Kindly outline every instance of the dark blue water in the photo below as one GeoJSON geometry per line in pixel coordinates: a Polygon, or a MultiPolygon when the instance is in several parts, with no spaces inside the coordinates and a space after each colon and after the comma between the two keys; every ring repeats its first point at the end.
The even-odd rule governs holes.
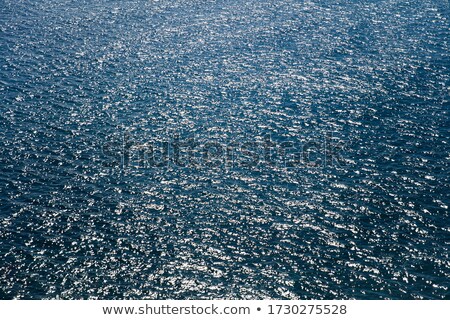
{"type": "Polygon", "coordinates": [[[450,192],[450,13],[448,1],[428,0],[397,1],[191,0],[130,1],[0,0],[0,298],[160,298],[195,298],[436,299],[449,298],[450,192]],[[174,141],[194,145],[190,162],[174,162],[174,141]],[[283,155],[279,146],[295,145],[283,155]]]}

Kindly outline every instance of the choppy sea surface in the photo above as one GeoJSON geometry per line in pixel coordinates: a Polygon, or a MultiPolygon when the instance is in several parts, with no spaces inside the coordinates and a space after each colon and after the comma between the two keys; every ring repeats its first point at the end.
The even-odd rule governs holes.
{"type": "Polygon", "coordinates": [[[450,22],[449,1],[425,0],[332,1],[256,0],[176,0],[142,1],[0,0],[0,299],[119,299],[123,298],[194,299],[212,298],[343,299],[448,299],[450,283],[450,167],[450,22]],[[197,140],[196,160],[208,154],[214,161],[184,165],[149,165],[148,154],[139,159],[138,150],[155,142],[185,140],[190,138],[197,140]],[[306,159],[293,166],[261,161],[249,165],[248,159],[266,159],[260,145],[269,139],[274,146],[293,141],[309,145],[306,159]],[[232,166],[220,152],[245,142],[242,161],[232,166]],[[324,161],[320,148],[327,143],[334,144],[330,161],[324,161]]]}

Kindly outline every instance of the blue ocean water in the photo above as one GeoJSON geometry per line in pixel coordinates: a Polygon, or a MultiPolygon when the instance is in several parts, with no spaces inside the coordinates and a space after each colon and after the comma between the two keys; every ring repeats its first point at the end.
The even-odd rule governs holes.
{"type": "MultiPolygon", "coordinates": [[[[96,0],[0,1],[0,299],[119,299],[123,298],[194,299],[212,298],[343,299],[449,299],[450,275],[449,247],[450,243],[450,131],[450,11],[448,1],[428,0],[337,0],[300,1],[296,0],[96,0]],[[196,141],[195,162],[184,165],[172,160],[151,166],[148,155],[158,153],[163,160],[165,141],[174,155],[174,141],[196,141]],[[287,165],[278,147],[292,143],[306,147],[295,165],[287,165]]],[[[289,159],[298,160],[292,151],[289,159]]]]}

